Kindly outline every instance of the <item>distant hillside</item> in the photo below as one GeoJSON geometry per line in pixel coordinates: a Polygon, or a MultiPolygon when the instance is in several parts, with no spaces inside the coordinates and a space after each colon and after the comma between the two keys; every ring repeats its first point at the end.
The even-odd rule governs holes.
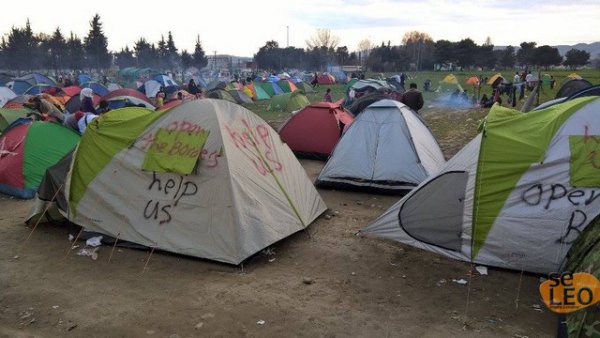
{"type": "MultiPolygon", "coordinates": [[[[590,53],[591,60],[597,57],[600,55],[600,42],[589,43],[591,44],[581,43],[573,45],[563,45],[551,46],[558,49],[560,54],[563,56],[571,49],[575,49],[584,50],[590,53]]],[[[507,48],[506,46],[496,46],[493,48],[499,50],[507,48]]],[[[514,47],[518,50],[519,46],[514,47]]]]}

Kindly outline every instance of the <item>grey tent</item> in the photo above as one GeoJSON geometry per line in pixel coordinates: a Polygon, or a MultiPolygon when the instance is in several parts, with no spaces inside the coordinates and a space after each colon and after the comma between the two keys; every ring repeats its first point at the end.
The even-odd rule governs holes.
{"type": "Polygon", "coordinates": [[[400,102],[387,99],[374,103],[358,116],[339,142],[316,182],[317,186],[327,188],[342,188],[373,191],[384,193],[402,194],[416,186],[431,174],[437,172],[445,162],[442,152],[434,136],[417,114],[400,102]]]}
{"type": "Polygon", "coordinates": [[[235,99],[238,104],[252,104],[254,103],[250,97],[245,93],[243,91],[237,90],[232,90],[227,92],[235,99]]]}
{"type": "Polygon", "coordinates": [[[592,84],[588,81],[584,79],[570,79],[565,82],[558,91],[556,97],[557,99],[563,97],[568,97],[575,93],[587,88],[592,87],[592,84]]]}

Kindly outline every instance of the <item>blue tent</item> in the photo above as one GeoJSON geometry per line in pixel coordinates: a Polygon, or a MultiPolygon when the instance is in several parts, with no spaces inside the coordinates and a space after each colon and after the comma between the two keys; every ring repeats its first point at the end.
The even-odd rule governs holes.
{"type": "Polygon", "coordinates": [[[36,95],[48,90],[53,87],[54,86],[52,86],[48,84],[42,83],[43,84],[39,84],[31,86],[22,94],[29,95],[36,95]]]}
{"type": "Polygon", "coordinates": [[[173,86],[175,86],[179,87],[177,83],[172,79],[168,76],[163,74],[161,74],[153,77],[153,79],[161,84],[161,86],[165,87],[165,88],[173,86]]]}
{"type": "Polygon", "coordinates": [[[277,82],[281,79],[280,78],[274,75],[270,75],[268,78],[268,81],[271,82],[277,82]]]}
{"type": "Polygon", "coordinates": [[[16,80],[20,80],[28,82],[30,86],[40,84],[47,84],[51,86],[57,86],[57,84],[55,81],[48,77],[38,73],[32,73],[15,79],[16,82],[16,80]]]}
{"type": "Polygon", "coordinates": [[[89,82],[93,82],[93,79],[88,75],[84,74],[80,74],[79,76],[78,74],[78,83],[83,84],[89,82]]]}
{"type": "Polygon", "coordinates": [[[92,89],[94,93],[100,96],[104,96],[110,92],[106,87],[101,84],[97,82],[88,82],[80,84],[80,88],[88,88],[92,89]]]}
{"type": "Polygon", "coordinates": [[[25,93],[32,85],[32,84],[26,81],[22,80],[14,80],[13,84],[11,89],[18,95],[21,95],[25,93]]]}

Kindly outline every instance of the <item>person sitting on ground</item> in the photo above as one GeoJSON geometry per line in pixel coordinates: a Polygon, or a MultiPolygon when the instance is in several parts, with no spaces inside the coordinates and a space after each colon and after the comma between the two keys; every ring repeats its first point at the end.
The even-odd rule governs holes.
{"type": "Polygon", "coordinates": [[[101,100],[99,104],[99,108],[96,113],[100,115],[106,113],[110,110],[108,102],[105,100],[101,100]]]}
{"type": "Polygon", "coordinates": [[[331,89],[329,88],[328,87],[324,96],[324,101],[327,102],[333,102],[332,100],[331,89]]]}
{"type": "Polygon", "coordinates": [[[178,92],[177,93],[177,99],[181,101],[185,100],[184,99],[183,93],[180,91],[178,92]]]}
{"type": "Polygon", "coordinates": [[[417,83],[410,83],[409,90],[405,92],[402,96],[401,102],[409,107],[417,113],[423,107],[424,103],[423,96],[421,92],[417,90],[417,83]]]}
{"type": "Polygon", "coordinates": [[[30,107],[34,110],[27,116],[35,116],[36,119],[41,120],[47,120],[52,118],[62,123],[64,119],[64,116],[61,110],[53,104],[47,100],[39,96],[36,96],[31,99],[31,105],[25,105],[30,107]]]}
{"type": "Polygon", "coordinates": [[[163,106],[164,104],[166,95],[162,86],[161,88],[157,94],[156,95],[156,107],[158,108],[163,106]]]}
{"type": "Polygon", "coordinates": [[[431,89],[431,81],[430,79],[426,79],[424,82],[424,91],[430,91],[431,89]]]}
{"type": "Polygon", "coordinates": [[[83,88],[80,93],[80,108],[79,110],[85,113],[90,113],[95,114],[97,113],[94,107],[93,98],[93,90],[90,88],[83,88]]]}

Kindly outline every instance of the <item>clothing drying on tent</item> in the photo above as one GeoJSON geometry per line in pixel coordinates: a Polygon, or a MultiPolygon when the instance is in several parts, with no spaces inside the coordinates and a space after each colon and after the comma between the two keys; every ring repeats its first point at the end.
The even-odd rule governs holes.
{"type": "Polygon", "coordinates": [[[415,187],[430,175],[437,172],[445,162],[440,148],[434,136],[417,114],[400,102],[386,99],[372,104],[358,116],[336,146],[329,160],[317,178],[316,185],[325,188],[342,188],[358,190],[366,190],[384,193],[402,194],[415,187]]]}
{"type": "Polygon", "coordinates": [[[87,229],[157,249],[234,264],[239,264],[252,255],[288,236],[305,228],[326,210],[326,206],[292,152],[281,141],[278,135],[265,121],[241,106],[222,100],[203,99],[190,101],[169,110],[147,114],[139,112],[139,108],[128,108],[112,111],[93,121],[77,149],[68,181],[69,219],[87,229]]]}
{"type": "Polygon", "coordinates": [[[27,199],[34,197],[41,180],[47,168],[53,165],[76,146],[79,140],[79,134],[59,124],[48,122],[33,122],[29,119],[18,119],[0,136],[0,192],[6,194],[20,198],[27,199]]]}
{"type": "Polygon", "coordinates": [[[449,257],[474,263],[544,274],[558,272],[571,245],[590,222],[600,214],[600,176],[594,154],[599,152],[600,124],[600,97],[586,97],[576,99],[544,109],[525,113],[494,105],[483,124],[483,131],[443,166],[438,173],[430,177],[388,210],[361,232],[386,237],[449,257]]]}
{"type": "Polygon", "coordinates": [[[301,110],[293,114],[287,121],[283,123],[278,132],[283,140],[298,157],[313,158],[323,160],[327,159],[340,139],[342,134],[350,125],[354,119],[352,115],[344,110],[339,103],[319,102],[307,106],[301,110]]]}
{"type": "Polygon", "coordinates": [[[281,111],[290,112],[301,109],[310,104],[310,102],[304,93],[300,91],[295,92],[282,94],[272,97],[269,106],[267,107],[267,111],[281,111]]]}

